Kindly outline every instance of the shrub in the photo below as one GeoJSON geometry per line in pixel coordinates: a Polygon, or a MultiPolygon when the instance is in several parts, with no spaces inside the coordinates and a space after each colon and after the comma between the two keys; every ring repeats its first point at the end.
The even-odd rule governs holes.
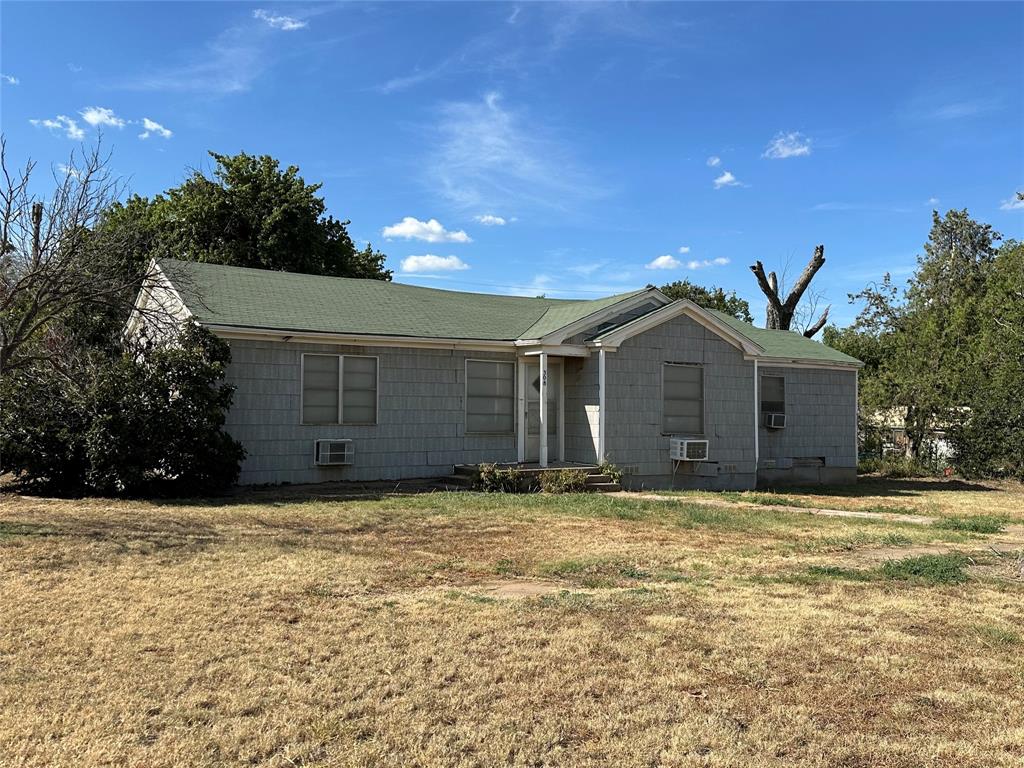
{"type": "Polygon", "coordinates": [[[885,477],[897,479],[904,478],[920,478],[934,476],[938,474],[937,468],[931,467],[919,460],[901,455],[888,455],[879,459],[863,459],[858,464],[858,472],[865,473],[877,473],[885,477]]]}
{"type": "Polygon", "coordinates": [[[623,474],[622,470],[613,463],[609,461],[605,460],[599,466],[600,473],[609,477],[610,482],[620,484],[623,474]]]}
{"type": "Polygon", "coordinates": [[[857,466],[857,474],[873,474],[881,471],[882,463],[882,458],[872,456],[860,459],[857,466]]]}
{"type": "Polygon", "coordinates": [[[540,473],[540,487],[544,492],[554,494],[583,492],[586,488],[586,483],[588,476],[588,471],[580,469],[564,468],[540,473]]]}
{"type": "Polygon", "coordinates": [[[234,389],[220,382],[230,355],[227,344],[199,327],[188,327],[173,346],[150,350],[139,355],[110,358],[97,354],[81,359],[67,376],[42,367],[4,382],[4,407],[0,422],[0,440],[5,445],[4,468],[27,488],[65,495],[198,495],[221,491],[236,482],[244,449],[222,430],[234,389]]]}
{"type": "Polygon", "coordinates": [[[514,468],[504,468],[499,465],[491,463],[479,464],[474,484],[476,488],[485,492],[518,493],[528,489],[529,484],[522,472],[514,468]]]}

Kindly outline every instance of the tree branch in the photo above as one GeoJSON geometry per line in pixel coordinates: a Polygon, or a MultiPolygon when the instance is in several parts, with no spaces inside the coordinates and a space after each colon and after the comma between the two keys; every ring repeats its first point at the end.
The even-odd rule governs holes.
{"type": "Polygon", "coordinates": [[[793,315],[800,300],[816,273],[825,264],[824,245],[817,245],[811,260],[804,269],[782,307],[782,313],[793,315]]]}
{"type": "Polygon", "coordinates": [[[827,322],[829,313],[831,307],[829,305],[816,322],[805,330],[803,334],[806,338],[811,338],[821,330],[827,322]]]}

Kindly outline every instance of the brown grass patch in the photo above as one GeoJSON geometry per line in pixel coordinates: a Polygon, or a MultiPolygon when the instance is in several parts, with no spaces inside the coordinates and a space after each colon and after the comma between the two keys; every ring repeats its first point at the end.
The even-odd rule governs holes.
{"type": "MultiPolygon", "coordinates": [[[[1017,556],[987,550],[998,538],[881,521],[815,517],[763,509],[729,509],[592,497],[488,497],[469,493],[357,500],[242,497],[208,504],[2,499],[0,512],[0,762],[15,765],[338,765],[674,765],[828,766],[1019,765],[1024,758],[1024,669],[1020,664],[1024,595],[1017,556]],[[878,566],[878,550],[911,551],[960,550],[977,562],[964,583],[936,585],[854,577],[878,566]]],[[[976,493],[974,506],[1002,516],[1012,504],[1000,489],[976,493]]]]}

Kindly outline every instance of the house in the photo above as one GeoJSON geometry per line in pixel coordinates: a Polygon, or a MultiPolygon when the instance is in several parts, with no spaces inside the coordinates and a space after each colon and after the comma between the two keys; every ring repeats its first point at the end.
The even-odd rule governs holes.
{"type": "Polygon", "coordinates": [[[450,475],[454,465],[487,462],[617,464],[630,487],[748,489],[760,484],[854,482],[857,468],[857,360],[794,332],[764,330],[684,300],[672,301],[653,287],[589,301],[533,298],[448,291],[379,281],[316,276],[161,259],[153,264],[155,286],[140,296],[141,305],[157,303],[198,322],[230,343],[232,358],[226,377],[237,389],[225,427],[248,451],[239,479],[242,484],[399,479],[450,475]]]}

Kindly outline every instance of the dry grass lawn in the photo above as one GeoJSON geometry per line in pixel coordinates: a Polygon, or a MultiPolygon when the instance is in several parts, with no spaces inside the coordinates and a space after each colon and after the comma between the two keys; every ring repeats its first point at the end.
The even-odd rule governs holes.
{"type": "Polygon", "coordinates": [[[15,766],[450,766],[1021,766],[1024,762],[1024,493],[1020,486],[871,481],[854,492],[787,496],[791,502],[834,508],[908,507],[941,518],[996,517],[1000,532],[980,533],[960,526],[821,516],[764,506],[711,507],[695,496],[656,499],[448,494],[394,495],[373,499],[308,499],[263,493],[206,503],[47,500],[7,496],[0,501],[0,764],[15,766]]]}

